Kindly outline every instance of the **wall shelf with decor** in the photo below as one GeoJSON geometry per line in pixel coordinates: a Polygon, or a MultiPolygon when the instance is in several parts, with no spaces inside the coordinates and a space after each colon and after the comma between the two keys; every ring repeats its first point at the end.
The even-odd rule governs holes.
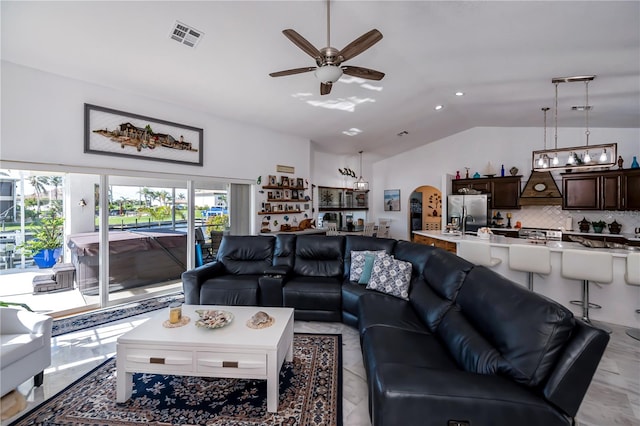
{"type": "Polygon", "coordinates": [[[261,232],[268,232],[279,231],[284,227],[292,227],[297,229],[298,224],[307,219],[311,219],[312,205],[312,193],[308,185],[308,181],[303,178],[284,176],[269,175],[264,185],[261,186],[261,194],[263,198],[261,202],[261,209],[256,214],[262,217],[261,232]],[[273,216],[278,216],[278,219],[273,221],[269,218],[263,216],[273,216]],[[284,216],[285,223],[279,218],[284,216]]]}

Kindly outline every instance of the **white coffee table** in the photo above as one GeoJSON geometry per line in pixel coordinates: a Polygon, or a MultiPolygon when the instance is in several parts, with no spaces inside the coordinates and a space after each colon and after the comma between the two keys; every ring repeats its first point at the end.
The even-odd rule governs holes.
{"type": "Polygon", "coordinates": [[[183,305],[182,313],[192,318],[188,324],[177,328],[166,328],[161,324],[170,317],[168,308],[163,309],[155,316],[117,339],[117,402],[122,403],[131,398],[133,383],[133,373],[148,373],[211,377],[262,379],[267,380],[267,411],[277,412],[279,396],[279,373],[285,359],[291,362],[293,358],[293,308],[283,308],[232,306],[211,306],[183,305]],[[234,316],[232,323],[222,328],[210,329],[195,326],[195,322],[199,317],[195,309],[217,309],[231,312],[234,316]],[[257,329],[250,328],[245,324],[257,311],[264,311],[276,319],[269,328],[257,329]]]}

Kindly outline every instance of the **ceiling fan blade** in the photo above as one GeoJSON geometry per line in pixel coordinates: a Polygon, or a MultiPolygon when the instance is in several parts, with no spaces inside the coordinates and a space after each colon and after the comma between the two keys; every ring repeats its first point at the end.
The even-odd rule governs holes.
{"type": "Polygon", "coordinates": [[[316,69],[316,67],[303,67],[305,68],[300,68],[292,69],[276,72],[270,73],[269,75],[273,77],[278,77],[285,76],[302,73],[308,72],[317,70],[316,69]]]}
{"type": "Polygon", "coordinates": [[[384,73],[372,69],[354,66],[342,66],[343,72],[345,74],[356,77],[373,80],[381,80],[385,75],[384,73]]]}
{"type": "Polygon", "coordinates": [[[353,58],[372,46],[383,38],[382,34],[376,29],[374,29],[361,36],[357,39],[348,44],[340,53],[343,58],[343,61],[353,58]]]}
{"type": "Polygon", "coordinates": [[[332,83],[321,83],[320,90],[321,95],[326,95],[330,93],[332,88],[332,83]]]}
{"type": "Polygon", "coordinates": [[[321,52],[308,41],[293,29],[283,29],[283,34],[297,46],[306,53],[313,58],[317,60],[321,57],[321,52]]]}

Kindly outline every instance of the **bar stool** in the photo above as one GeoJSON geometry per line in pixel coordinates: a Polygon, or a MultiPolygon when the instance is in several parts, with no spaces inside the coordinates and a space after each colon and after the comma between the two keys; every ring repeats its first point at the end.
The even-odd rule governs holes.
{"type": "Polygon", "coordinates": [[[533,273],[544,274],[549,274],[551,271],[550,250],[545,246],[541,246],[517,244],[509,245],[509,265],[510,269],[518,271],[527,272],[527,286],[529,290],[533,291],[533,273]]]}
{"type": "MultiPolygon", "coordinates": [[[[586,322],[590,323],[589,312],[589,308],[600,309],[602,306],[589,302],[589,282],[592,281],[599,283],[611,283],[613,280],[613,261],[610,253],[600,252],[592,252],[584,250],[572,250],[568,249],[563,251],[562,256],[562,270],[561,275],[565,278],[582,280],[582,300],[578,301],[569,301],[573,304],[582,306],[582,319],[586,322]]],[[[610,333],[612,331],[605,326],[599,325],[597,326],[610,333]]]]}
{"type": "MultiPolygon", "coordinates": [[[[640,286],[640,253],[631,253],[627,256],[626,265],[625,280],[627,284],[632,285],[640,286]]],[[[627,335],[637,340],[640,340],[640,329],[636,328],[631,328],[626,331],[627,335]]],[[[637,308],[635,312],[640,314],[640,309],[637,308]]]]}
{"type": "Polygon", "coordinates": [[[463,240],[458,244],[457,255],[475,264],[491,267],[495,266],[501,263],[501,259],[491,257],[491,247],[489,243],[473,241],[463,240]]]}

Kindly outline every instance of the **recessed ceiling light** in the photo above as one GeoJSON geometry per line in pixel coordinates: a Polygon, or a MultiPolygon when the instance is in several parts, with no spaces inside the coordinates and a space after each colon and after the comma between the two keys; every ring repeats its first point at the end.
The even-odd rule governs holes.
{"type": "Polygon", "coordinates": [[[464,94],[464,92],[459,91],[454,94],[457,96],[463,96],[464,94]]]}
{"type": "Polygon", "coordinates": [[[440,110],[444,108],[444,106],[442,105],[438,105],[433,109],[438,110],[440,110]]]}

